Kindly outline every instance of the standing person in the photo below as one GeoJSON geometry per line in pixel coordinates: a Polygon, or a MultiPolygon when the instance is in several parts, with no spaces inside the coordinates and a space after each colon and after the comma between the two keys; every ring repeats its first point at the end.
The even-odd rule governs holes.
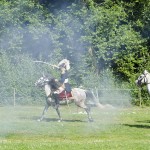
{"type": "Polygon", "coordinates": [[[70,64],[69,60],[65,59],[61,60],[63,61],[60,61],[58,65],[57,65],[60,71],[61,71],[61,75],[60,80],[58,80],[60,84],[60,88],[59,86],[58,88],[55,92],[54,90],[53,97],[55,100],[56,104],[60,105],[59,104],[59,94],[63,92],[63,91],[70,92],[71,92],[71,87],[68,81],[68,71],[70,68],[70,64]]]}

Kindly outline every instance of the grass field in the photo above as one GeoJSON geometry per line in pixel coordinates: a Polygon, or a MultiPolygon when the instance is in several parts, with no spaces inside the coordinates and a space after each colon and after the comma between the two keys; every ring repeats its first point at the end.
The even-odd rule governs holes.
{"type": "Polygon", "coordinates": [[[150,108],[139,108],[137,107],[113,109],[104,109],[92,108],[92,114],[95,121],[91,123],[87,121],[87,118],[85,114],[78,114],[75,106],[71,104],[70,109],[66,106],[62,106],[60,110],[62,114],[63,120],[61,123],[57,122],[57,116],[55,111],[51,107],[47,113],[44,120],[42,122],[38,122],[37,120],[41,114],[43,107],[37,106],[27,106],[5,107],[0,107],[0,150],[65,150],[150,150],[150,108]]]}

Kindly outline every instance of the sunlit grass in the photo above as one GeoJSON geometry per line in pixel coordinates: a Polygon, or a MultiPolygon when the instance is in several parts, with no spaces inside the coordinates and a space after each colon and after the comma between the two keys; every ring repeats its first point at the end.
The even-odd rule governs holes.
{"type": "Polygon", "coordinates": [[[51,149],[60,150],[80,150],[85,149],[89,150],[93,149],[112,150],[146,150],[150,149],[150,112],[150,108],[140,108],[116,109],[101,109],[101,110],[93,108],[92,113],[94,120],[92,123],[88,122],[86,114],[76,114],[77,110],[75,106],[71,104],[69,108],[66,106],[62,106],[60,109],[64,121],[60,123],[57,120],[57,115],[55,111],[51,107],[48,111],[45,118],[42,122],[38,122],[37,120],[41,114],[43,107],[36,106],[32,106],[28,107],[27,106],[21,107],[18,106],[14,107],[0,107],[0,150],[30,150],[34,149],[39,150],[47,150],[51,149]]]}

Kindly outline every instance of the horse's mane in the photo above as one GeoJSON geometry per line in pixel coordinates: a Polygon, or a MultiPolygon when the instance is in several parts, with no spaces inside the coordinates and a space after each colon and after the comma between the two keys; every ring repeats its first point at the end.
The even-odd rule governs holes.
{"type": "Polygon", "coordinates": [[[60,82],[55,80],[55,78],[51,78],[48,83],[50,85],[51,89],[55,91],[56,90],[61,86],[60,82]]]}

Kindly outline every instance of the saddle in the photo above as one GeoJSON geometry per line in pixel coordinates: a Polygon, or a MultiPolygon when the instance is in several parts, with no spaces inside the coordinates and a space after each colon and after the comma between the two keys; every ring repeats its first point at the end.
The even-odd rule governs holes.
{"type": "Polygon", "coordinates": [[[72,96],[71,92],[63,91],[59,94],[59,99],[61,100],[72,97],[72,96]]]}

